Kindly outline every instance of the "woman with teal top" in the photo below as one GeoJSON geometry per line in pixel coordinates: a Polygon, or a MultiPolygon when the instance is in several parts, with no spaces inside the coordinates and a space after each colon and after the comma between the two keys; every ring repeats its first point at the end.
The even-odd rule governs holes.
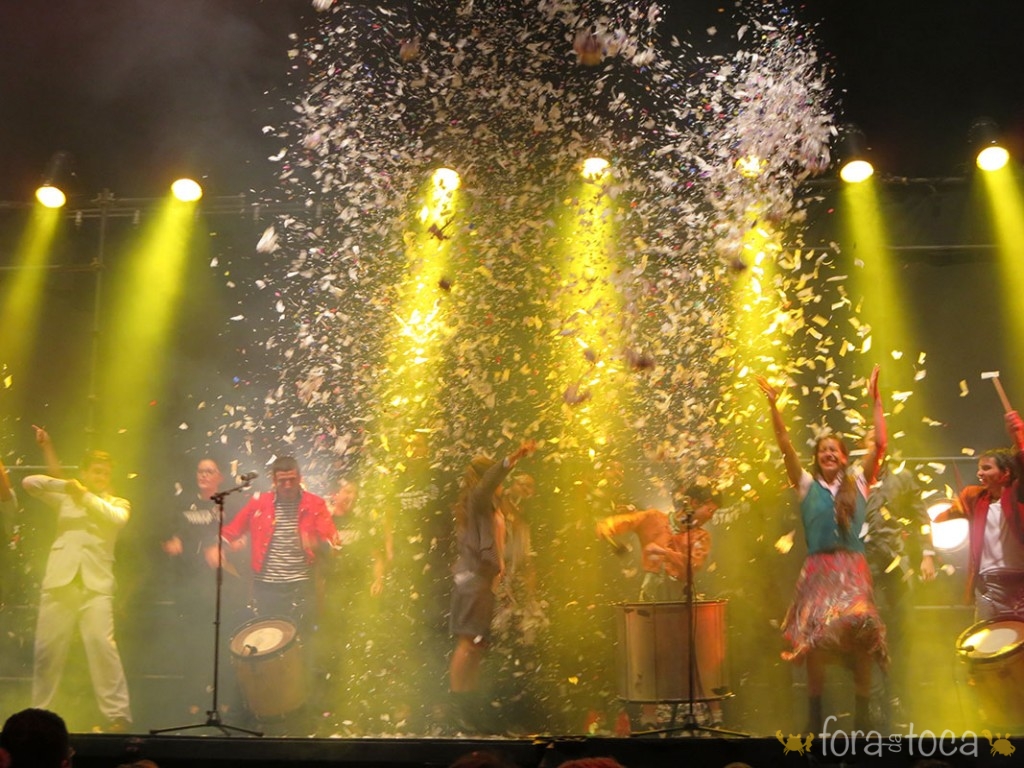
{"type": "Polygon", "coordinates": [[[878,386],[878,366],[874,367],[867,385],[873,406],[875,440],[861,465],[850,467],[847,448],[838,434],[827,434],[816,440],[812,472],[802,468],[777,405],[778,393],[763,376],[756,381],[767,397],[775,435],[792,486],[797,490],[808,553],[796,586],[795,595],[783,624],[783,634],[792,647],[782,658],[807,664],[809,707],[809,727],[812,733],[819,733],[823,724],[822,696],[827,663],[841,663],[853,669],[856,700],[854,728],[867,730],[870,724],[868,707],[873,663],[888,667],[884,628],[873,599],[870,571],[864,555],[865,502],[869,486],[875,479],[887,442],[884,413],[878,386]]]}

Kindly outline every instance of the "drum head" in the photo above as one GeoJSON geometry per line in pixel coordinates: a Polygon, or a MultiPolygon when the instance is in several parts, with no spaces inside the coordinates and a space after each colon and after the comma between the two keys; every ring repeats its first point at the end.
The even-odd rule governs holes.
{"type": "Polygon", "coordinates": [[[970,659],[980,661],[1001,658],[1019,649],[1024,641],[1024,622],[1013,620],[997,620],[976,624],[963,633],[958,642],[958,649],[970,659]]]}
{"type": "Polygon", "coordinates": [[[270,655],[277,653],[286,648],[294,641],[296,634],[295,626],[286,619],[265,619],[247,623],[238,630],[232,639],[230,646],[231,651],[234,655],[245,658],[253,658],[270,655]]]}

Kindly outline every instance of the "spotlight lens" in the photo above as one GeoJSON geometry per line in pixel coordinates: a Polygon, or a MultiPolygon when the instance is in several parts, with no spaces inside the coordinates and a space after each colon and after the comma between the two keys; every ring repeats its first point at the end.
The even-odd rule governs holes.
{"type": "Polygon", "coordinates": [[[739,174],[746,178],[756,178],[762,174],[767,164],[764,160],[754,155],[749,155],[738,159],[735,163],[735,167],[739,174]]]}
{"type": "Polygon", "coordinates": [[[978,154],[976,160],[976,164],[981,170],[988,171],[995,171],[1001,169],[1008,163],[1009,157],[1008,151],[1002,147],[994,145],[987,147],[978,154]]]}
{"type": "Polygon", "coordinates": [[[611,164],[605,159],[597,157],[586,158],[583,164],[582,173],[585,179],[592,180],[597,180],[604,176],[611,164]]]}
{"type": "MultiPolygon", "coordinates": [[[[956,518],[938,523],[931,522],[931,529],[932,543],[936,550],[945,551],[954,551],[966,544],[969,536],[969,522],[964,518],[956,518]]],[[[931,505],[927,510],[928,517],[933,519],[940,513],[947,510],[952,504],[948,500],[931,505]]]]}
{"type": "Polygon", "coordinates": [[[66,202],[66,195],[58,188],[51,185],[45,185],[40,187],[36,191],[36,198],[40,204],[48,208],[54,209],[63,207],[66,202]]]}
{"type": "Polygon", "coordinates": [[[183,178],[175,181],[171,186],[172,192],[176,199],[183,202],[194,202],[199,200],[203,196],[203,191],[200,185],[192,179],[183,178]]]}
{"type": "Polygon", "coordinates": [[[844,165],[840,172],[840,176],[842,180],[848,183],[859,183],[865,181],[873,175],[873,167],[869,162],[862,160],[855,160],[844,165]]]}
{"type": "Polygon", "coordinates": [[[437,169],[434,173],[432,179],[436,187],[446,191],[453,191],[459,188],[461,182],[459,174],[455,171],[445,167],[437,169]]]}

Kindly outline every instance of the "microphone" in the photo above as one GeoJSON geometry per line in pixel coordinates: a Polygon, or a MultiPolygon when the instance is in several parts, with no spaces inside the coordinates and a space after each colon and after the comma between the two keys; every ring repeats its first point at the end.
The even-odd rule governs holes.
{"type": "Polygon", "coordinates": [[[258,472],[254,471],[246,473],[239,476],[239,481],[243,484],[248,484],[258,476],[258,472]]]}

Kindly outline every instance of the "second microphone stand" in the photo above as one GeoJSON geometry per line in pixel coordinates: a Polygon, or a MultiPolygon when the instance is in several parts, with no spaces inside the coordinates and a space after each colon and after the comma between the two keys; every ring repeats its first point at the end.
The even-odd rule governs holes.
{"type": "Polygon", "coordinates": [[[218,703],[222,585],[223,581],[224,545],[222,534],[224,523],[224,500],[228,495],[249,488],[249,476],[242,476],[245,482],[230,489],[213,494],[210,499],[216,503],[218,524],[217,535],[218,558],[217,559],[216,576],[213,661],[212,702],[205,722],[167,728],[150,730],[150,734],[158,734],[190,730],[209,727],[217,728],[225,734],[240,733],[259,737],[263,736],[263,732],[225,724],[221,719],[218,703]]]}
{"type": "MultiPolygon", "coordinates": [[[[692,734],[702,732],[730,736],[746,737],[750,734],[699,724],[694,709],[697,681],[699,674],[696,641],[696,618],[695,614],[696,602],[693,575],[693,565],[692,561],[694,525],[694,515],[691,504],[687,503],[685,519],[687,545],[686,550],[686,613],[688,689],[687,710],[681,725],[646,732],[642,735],[685,731],[692,734]]],[[[677,712],[673,708],[673,721],[677,712]]]]}

